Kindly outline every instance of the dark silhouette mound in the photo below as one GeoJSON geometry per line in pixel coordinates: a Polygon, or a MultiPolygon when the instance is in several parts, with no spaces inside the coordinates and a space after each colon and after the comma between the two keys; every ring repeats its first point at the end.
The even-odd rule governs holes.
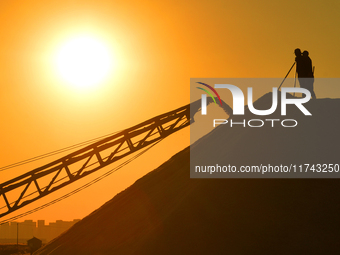
{"type": "MultiPolygon", "coordinates": [[[[339,238],[340,208],[340,180],[336,179],[189,179],[189,159],[190,149],[186,148],[159,167],[145,176],[78,223],[69,230],[39,250],[34,254],[82,254],[149,254],[292,254],[338,254],[340,250],[339,238]]],[[[260,162],[267,159],[276,164],[292,163],[298,159],[305,163],[339,163],[339,131],[340,99],[318,99],[307,102],[306,107],[314,116],[306,117],[292,106],[287,111],[292,113],[287,117],[298,119],[299,125],[295,128],[239,128],[231,129],[221,125],[206,136],[196,142],[191,149],[203,155],[205,150],[216,150],[216,157],[225,159],[226,165],[230,159],[236,159],[245,163],[260,162]],[[220,143],[222,147],[216,146],[216,142],[220,143]]],[[[267,94],[254,104],[257,109],[269,109],[271,102],[271,94],[267,94]]],[[[278,116],[277,111],[272,116],[278,116]]]]}

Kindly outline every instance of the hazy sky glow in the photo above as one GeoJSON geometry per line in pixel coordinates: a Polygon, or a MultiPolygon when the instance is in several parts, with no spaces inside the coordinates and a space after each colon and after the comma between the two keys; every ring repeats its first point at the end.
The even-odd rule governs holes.
{"type": "MultiPolygon", "coordinates": [[[[283,77],[294,62],[294,49],[298,47],[309,52],[315,66],[315,77],[339,77],[340,37],[338,30],[340,23],[340,1],[334,1],[209,1],[66,1],[5,1],[0,2],[0,71],[1,92],[0,96],[1,116],[1,147],[0,166],[6,165],[126,128],[159,114],[169,111],[189,103],[189,79],[195,77],[283,77]],[[89,34],[100,41],[112,55],[113,69],[103,65],[97,72],[107,71],[106,78],[98,81],[98,86],[90,90],[79,90],[72,86],[56,72],[55,61],[56,54],[66,41],[80,34],[89,34]]],[[[189,130],[185,130],[160,144],[137,162],[97,185],[59,204],[29,216],[28,219],[67,220],[84,217],[148,171],[152,170],[176,152],[189,144],[189,130]]],[[[0,183],[32,169],[28,167],[0,172],[0,183]]],[[[78,184],[24,208],[21,212],[39,205],[76,188],[78,184]]],[[[317,88],[330,97],[334,96],[334,92],[324,88],[317,88]]],[[[82,77],[87,81],[91,82],[91,77],[82,77]]]]}

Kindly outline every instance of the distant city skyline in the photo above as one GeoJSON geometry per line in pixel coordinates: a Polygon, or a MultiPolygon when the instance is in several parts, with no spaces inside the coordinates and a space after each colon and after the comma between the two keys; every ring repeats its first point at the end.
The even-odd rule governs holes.
{"type": "Polygon", "coordinates": [[[42,243],[46,243],[55,238],[67,230],[71,227],[76,223],[80,221],[80,219],[74,219],[73,221],[69,221],[57,220],[54,222],[49,222],[47,226],[45,223],[45,220],[39,220],[35,221],[31,220],[26,220],[22,222],[10,222],[0,225],[0,243],[16,243],[18,238],[19,243],[24,243],[25,245],[28,240],[34,237],[38,238],[44,242],[42,243]]]}

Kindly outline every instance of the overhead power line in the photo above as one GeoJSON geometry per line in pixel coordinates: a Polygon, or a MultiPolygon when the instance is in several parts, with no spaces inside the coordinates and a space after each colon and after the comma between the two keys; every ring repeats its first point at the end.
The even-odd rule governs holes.
{"type": "Polygon", "coordinates": [[[121,131],[119,131],[106,135],[102,136],[89,140],[69,146],[64,148],[47,153],[31,158],[21,161],[11,164],[6,166],[0,167],[0,171],[2,171],[16,167],[33,162],[48,157],[55,155],[81,147],[85,145],[90,144],[101,139],[111,136],[119,132],[121,131]]]}

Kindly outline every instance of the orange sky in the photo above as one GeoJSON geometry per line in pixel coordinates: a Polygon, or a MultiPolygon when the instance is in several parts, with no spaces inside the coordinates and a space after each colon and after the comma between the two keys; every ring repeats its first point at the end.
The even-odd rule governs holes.
{"type": "MultiPolygon", "coordinates": [[[[159,114],[169,111],[189,103],[189,83],[191,77],[283,77],[294,61],[293,51],[297,47],[308,50],[316,68],[315,77],[340,77],[340,72],[338,68],[340,37],[338,30],[340,5],[339,1],[228,1],[67,1],[16,1],[2,0],[0,4],[0,71],[1,147],[0,166],[6,165],[126,128],[159,114]],[[79,33],[90,33],[103,40],[116,55],[117,67],[107,80],[95,89],[88,91],[75,90],[66,84],[56,75],[51,60],[58,46],[68,38],[79,33]]],[[[23,219],[45,219],[50,222],[59,219],[70,220],[84,217],[147,172],[155,168],[175,153],[189,144],[189,128],[168,138],[133,164],[86,190],[56,205],[31,215],[23,219]]],[[[23,212],[64,194],[91,179],[91,178],[59,191],[14,213],[23,212]]],[[[1,182],[30,170],[37,165],[29,165],[24,168],[7,170],[0,173],[1,182]]],[[[332,96],[332,92],[323,87],[324,95],[332,96]]]]}

